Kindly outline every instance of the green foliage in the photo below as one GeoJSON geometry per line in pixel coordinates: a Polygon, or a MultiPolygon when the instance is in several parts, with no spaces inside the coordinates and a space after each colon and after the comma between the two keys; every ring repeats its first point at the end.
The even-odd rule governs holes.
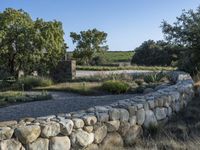
{"type": "Polygon", "coordinates": [[[107,51],[105,52],[104,53],[105,59],[110,63],[125,62],[130,62],[133,55],[133,52],[131,51],[107,51]]]}
{"type": "Polygon", "coordinates": [[[200,41],[199,43],[200,35],[200,7],[198,7],[196,11],[192,10],[187,11],[183,11],[181,15],[177,17],[177,21],[171,25],[172,24],[168,24],[165,20],[162,24],[162,30],[165,35],[166,39],[172,43],[174,43],[178,45],[181,45],[185,47],[185,49],[180,61],[179,62],[179,66],[181,70],[187,71],[191,73],[196,73],[200,68],[200,41]]]}
{"type": "Polygon", "coordinates": [[[122,70],[146,70],[155,71],[164,70],[169,71],[177,69],[174,67],[170,67],[156,66],[130,66],[120,67],[116,67],[100,66],[77,66],[77,70],[83,70],[98,71],[107,71],[122,70]]]}
{"type": "Polygon", "coordinates": [[[160,82],[162,78],[163,80],[163,78],[167,76],[162,72],[158,72],[160,73],[153,73],[149,75],[145,76],[144,77],[144,81],[147,83],[153,83],[160,82]]]}
{"type": "MultiPolygon", "coordinates": [[[[122,62],[130,62],[132,58],[134,52],[132,51],[105,51],[102,53],[98,53],[93,57],[98,56],[99,56],[99,55],[103,57],[104,58],[106,62],[105,61],[106,65],[108,63],[110,64],[122,62]]],[[[68,54],[69,59],[71,56],[72,58],[73,53],[74,52],[67,52],[68,54]]]]}
{"type": "Polygon", "coordinates": [[[106,64],[107,61],[106,60],[104,55],[96,55],[98,56],[94,56],[91,61],[90,64],[94,66],[100,66],[101,65],[106,64]]]}
{"type": "Polygon", "coordinates": [[[69,66],[66,61],[60,61],[57,65],[57,66],[51,69],[50,72],[50,76],[53,80],[53,81],[61,83],[59,82],[65,82],[69,80],[69,78],[67,78],[67,72],[69,68],[66,67],[69,66]]]}
{"type": "Polygon", "coordinates": [[[111,93],[116,94],[126,93],[129,89],[130,88],[129,84],[128,84],[125,82],[117,80],[111,80],[104,82],[102,85],[102,89],[106,91],[111,93]]]}
{"type": "Polygon", "coordinates": [[[74,81],[77,82],[102,82],[110,80],[117,80],[131,82],[133,81],[133,76],[128,74],[114,74],[116,73],[110,74],[101,73],[97,74],[89,76],[76,78],[74,81]]]}
{"type": "Polygon", "coordinates": [[[1,13],[0,11],[0,67],[8,72],[9,74],[17,77],[19,71],[21,70],[25,71],[25,73],[29,74],[33,71],[37,70],[40,74],[41,70],[45,73],[51,67],[57,64],[57,61],[60,60],[64,53],[66,46],[64,43],[62,25],[60,22],[54,21],[46,22],[41,19],[38,19],[34,22],[29,15],[29,14],[22,10],[16,10],[11,8],[7,8],[1,13]]]}
{"type": "Polygon", "coordinates": [[[70,33],[70,37],[71,37],[74,44],[76,44],[76,47],[73,53],[73,57],[77,59],[78,63],[85,64],[87,64],[88,65],[92,58],[95,54],[96,52],[100,52],[104,51],[108,49],[108,47],[106,44],[105,46],[107,35],[108,34],[102,31],[98,31],[97,29],[91,29],[93,30],[82,31],[78,34],[79,33],[72,32],[70,33]]]}
{"type": "Polygon", "coordinates": [[[29,90],[35,87],[43,86],[41,87],[49,86],[53,84],[52,80],[48,78],[36,76],[25,76],[27,77],[23,77],[19,79],[18,79],[14,86],[16,87],[14,88],[25,90],[29,90]]]}
{"type": "Polygon", "coordinates": [[[6,92],[0,92],[0,107],[11,104],[16,103],[23,102],[38,101],[43,100],[47,100],[52,99],[51,95],[47,94],[48,93],[34,94],[26,94],[22,92],[8,91],[6,92]]]}
{"type": "Polygon", "coordinates": [[[137,48],[136,48],[134,52],[135,52],[132,59],[132,64],[142,65],[151,66],[157,66],[155,65],[164,66],[170,66],[175,65],[179,57],[181,47],[167,43],[163,41],[158,41],[156,42],[152,40],[148,40],[143,43],[137,48]]]}

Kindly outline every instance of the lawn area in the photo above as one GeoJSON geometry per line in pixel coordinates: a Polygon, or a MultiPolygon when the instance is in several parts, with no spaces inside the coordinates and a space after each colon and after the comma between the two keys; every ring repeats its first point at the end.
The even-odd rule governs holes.
{"type": "Polygon", "coordinates": [[[142,70],[157,71],[162,71],[160,70],[167,71],[176,70],[176,68],[172,67],[155,66],[129,66],[119,67],[115,67],[99,66],[77,66],[77,70],[81,70],[96,71],[107,71],[122,70],[142,70]]]}
{"type": "Polygon", "coordinates": [[[37,93],[31,93],[15,91],[7,91],[5,92],[0,92],[0,107],[8,106],[9,105],[18,103],[27,102],[35,101],[46,100],[52,99],[51,95],[45,92],[37,93]]]}
{"type": "Polygon", "coordinates": [[[134,53],[133,51],[106,51],[104,55],[106,60],[109,60],[107,61],[111,63],[122,62],[130,62],[134,53]]]}
{"type": "Polygon", "coordinates": [[[104,92],[99,90],[101,86],[102,83],[98,82],[67,82],[65,83],[60,83],[45,87],[38,87],[33,89],[33,90],[37,90],[41,91],[39,90],[55,91],[70,92],[72,92],[77,93],[83,95],[102,95],[100,94],[104,92]]]}
{"type": "MultiPolygon", "coordinates": [[[[105,53],[104,51],[104,56],[106,60],[110,63],[125,62],[130,62],[134,53],[133,51],[106,51],[105,53]]],[[[73,53],[74,52],[68,52],[69,56],[72,57],[73,53]]]]}

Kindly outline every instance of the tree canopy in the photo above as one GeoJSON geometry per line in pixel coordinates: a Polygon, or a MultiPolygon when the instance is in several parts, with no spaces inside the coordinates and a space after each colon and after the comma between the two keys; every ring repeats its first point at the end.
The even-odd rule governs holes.
{"type": "Polygon", "coordinates": [[[178,18],[177,16],[177,21],[172,24],[170,24],[165,21],[163,21],[162,26],[162,30],[165,35],[166,40],[170,42],[175,44],[184,46],[185,48],[184,54],[181,60],[180,64],[180,68],[191,73],[195,73],[200,70],[200,7],[199,7],[194,11],[195,10],[183,11],[182,13],[178,18]]]}
{"type": "Polygon", "coordinates": [[[107,33],[100,31],[96,29],[91,29],[93,30],[82,31],[79,33],[72,32],[70,33],[70,37],[71,37],[74,44],[76,44],[76,47],[73,53],[73,57],[77,59],[80,62],[78,63],[87,64],[87,66],[90,62],[92,58],[96,52],[100,52],[104,51],[108,49],[108,46],[104,44],[106,44],[107,33]]]}
{"type": "Polygon", "coordinates": [[[134,54],[132,60],[132,64],[142,65],[151,66],[156,66],[154,65],[161,66],[167,66],[174,65],[177,61],[179,56],[180,50],[179,52],[180,47],[178,46],[173,45],[163,41],[158,41],[156,42],[152,40],[150,40],[143,42],[141,45],[134,50],[134,54]]]}
{"type": "Polygon", "coordinates": [[[39,71],[42,70],[47,72],[47,70],[56,65],[63,55],[65,53],[66,45],[63,38],[64,33],[63,31],[61,22],[56,21],[52,21],[46,22],[41,19],[38,19],[34,22],[29,15],[29,14],[22,10],[17,10],[10,8],[8,8],[0,14],[0,65],[1,69],[5,69],[7,71],[12,75],[16,76],[19,70],[22,70],[29,73],[35,70],[39,71]]]}

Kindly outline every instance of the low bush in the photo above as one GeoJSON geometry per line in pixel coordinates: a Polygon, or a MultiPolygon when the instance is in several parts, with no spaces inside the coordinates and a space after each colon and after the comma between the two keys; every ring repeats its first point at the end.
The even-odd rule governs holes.
{"type": "Polygon", "coordinates": [[[39,93],[28,94],[23,92],[9,91],[5,92],[0,92],[0,107],[11,104],[22,102],[39,101],[43,100],[47,100],[52,99],[52,96],[50,94],[42,92],[41,94],[39,93]]]}
{"type": "Polygon", "coordinates": [[[43,77],[35,76],[25,76],[27,77],[23,77],[19,79],[18,79],[14,86],[16,87],[14,88],[25,90],[29,90],[33,88],[34,87],[38,87],[38,86],[42,87],[49,86],[53,84],[53,81],[51,79],[43,77]]]}
{"type": "Polygon", "coordinates": [[[116,94],[126,93],[129,89],[130,88],[129,84],[128,84],[125,82],[117,80],[111,80],[107,81],[102,84],[102,88],[103,90],[111,93],[116,94]]]}
{"type": "Polygon", "coordinates": [[[165,76],[166,75],[162,72],[158,72],[160,73],[155,73],[148,75],[144,77],[144,81],[147,83],[153,83],[160,82],[162,78],[163,79],[165,76]]]}
{"type": "Polygon", "coordinates": [[[74,80],[76,82],[102,82],[110,80],[120,80],[130,82],[134,81],[133,80],[133,76],[129,74],[124,73],[120,74],[113,73],[111,74],[107,74],[103,72],[99,72],[101,73],[98,73],[94,75],[83,77],[79,77],[74,80]]]}
{"type": "Polygon", "coordinates": [[[119,67],[121,66],[117,67],[113,67],[101,66],[77,66],[76,69],[79,70],[97,71],[107,71],[122,70],[147,70],[151,71],[149,70],[153,71],[164,70],[169,71],[176,70],[176,68],[175,67],[171,67],[155,66],[140,66],[134,65],[132,66],[127,66],[123,67],[125,66],[119,67]]]}

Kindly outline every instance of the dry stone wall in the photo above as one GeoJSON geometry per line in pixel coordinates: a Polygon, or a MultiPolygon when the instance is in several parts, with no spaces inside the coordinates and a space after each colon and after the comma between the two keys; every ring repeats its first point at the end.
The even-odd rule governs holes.
{"type": "Polygon", "coordinates": [[[193,85],[193,81],[189,74],[182,72],[171,72],[170,75],[175,84],[144,95],[122,100],[107,106],[97,106],[77,112],[73,112],[66,114],[61,114],[43,117],[33,118],[24,118],[19,121],[12,121],[0,122],[0,150],[56,150],[85,149],[89,150],[102,149],[107,149],[113,146],[120,148],[127,144],[132,144],[137,137],[142,131],[142,129],[151,125],[155,125],[166,122],[171,115],[177,113],[180,109],[184,108],[194,95],[193,85]]]}

